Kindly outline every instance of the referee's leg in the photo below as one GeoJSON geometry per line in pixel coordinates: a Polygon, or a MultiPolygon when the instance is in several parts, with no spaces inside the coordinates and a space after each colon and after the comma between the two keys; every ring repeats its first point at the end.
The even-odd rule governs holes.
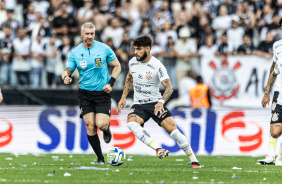
{"type": "Polygon", "coordinates": [[[95,120],[95,124],[102,132],[103,130],[103,135],[104,135],[103,137],[105,142],[108,143],[111,141],[111,136],[112,136],[111,134],[109,120],[110,122],[110,116],[107,114],[101,113],[97,113],[95,118],[96,122],[95,120]]]}
{"type": "Polygon", "coordinates": [[[87,128],[87,134],[88,140],[93,150],[96,154],[98,158],[97,164],[103,164],[105,163],[101,148],[100,143],[99,136],[98,138],[97,131],[97,126],[95,124],[95,114],[94,112],[90,112],[84,115],[83,114],[83,118],[87,128]]]}

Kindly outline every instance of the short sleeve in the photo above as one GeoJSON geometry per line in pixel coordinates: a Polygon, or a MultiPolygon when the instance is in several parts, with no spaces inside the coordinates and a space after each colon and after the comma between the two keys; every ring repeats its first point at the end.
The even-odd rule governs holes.
{"type": "Polygon", "coordinates": [[[276,74],[280,74],[282,70],[282,60],[278,60],[275,65],[274,70],[274,71],[276,74]]]}
{"type": "Polygon", "coordinates": [[[168,73],[167,75],[167,71],[163,64],[162,63],[158,69],[158,74],[160,81],[162,81],[169,78],[168,73]]]}
{"type": "Polygon", "coordinates": [[[112,49],[108,46],[106,46],[106,51],[107,59],[107,63],[109,63],[113,61],[116,57],[116,56],[112,49]]]}
{"type": "Polygon", "coordinates": [[[74,51],[72,51],[69,56],[66,66],[68,69],[75,70],[76,69],[76,65],[75,58],[73,52],[74,51]]]}

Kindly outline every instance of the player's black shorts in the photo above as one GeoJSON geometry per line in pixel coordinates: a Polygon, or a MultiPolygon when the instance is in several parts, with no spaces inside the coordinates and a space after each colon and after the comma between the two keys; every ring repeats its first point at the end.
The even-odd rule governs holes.
{"type": "Polygon", "coordinates": [[[277,100],[279,93],[280,92],[276,91],[274,93],[273,100],[271,108],[272,112],[271,122],[269,123],[273,124],[278,123],[282,123],[282,106],[278,104],[277,105],[277,100]]]}
{"type": "Polygon", "coordinates": [[[90,112],[107,114],[108,115],[110,116],[111,112],[111,95],[103,91],[89,91],[81,89],[79,89],[78,92],[78,100],[81,111],[80,118],[84,117],[82,116],[90,112]]]}
{"type": "Polygon", "coordinates": [[[144,123],[148,121],[151,117],[159,126],[161,126],[161,122],[167,118],[168,117],[172,116],[171,112],[169,111],[165,105],[164,106],[164,110],[165,110],[162,114],[158,114],[158,116],[157,116],[154,114],[155,106],[157,103],[158,102],[152,102],[154,103],[140,104],[134,104],[131,108],[128,115],[133,114],[135,114],[142,118],[144,121],[144,123]]]}

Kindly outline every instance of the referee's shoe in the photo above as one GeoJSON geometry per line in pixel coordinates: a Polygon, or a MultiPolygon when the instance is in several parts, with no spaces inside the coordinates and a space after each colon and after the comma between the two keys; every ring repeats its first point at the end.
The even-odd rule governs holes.
{"type": "Polygon", "coordinates": [[[108,129],[109,130],[103,131],[103,136],[105,143],[109,143],[111,140],[112,135],[110,129],[110,123],[108,129]]]}

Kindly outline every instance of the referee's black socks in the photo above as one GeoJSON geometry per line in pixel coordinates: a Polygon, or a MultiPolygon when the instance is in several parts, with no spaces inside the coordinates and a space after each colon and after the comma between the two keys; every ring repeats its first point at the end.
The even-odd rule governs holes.
{"type": "Polygon", "coordinates": [[[98,161],[104,161],[104,159],[101,148],[100,143],[100,142],[99,138],[97,134],[93,135],[95,136],[91,136],[87,135],[88,139],[89,142],[91,146],[96,154],[98,158],[98,161]]]}

